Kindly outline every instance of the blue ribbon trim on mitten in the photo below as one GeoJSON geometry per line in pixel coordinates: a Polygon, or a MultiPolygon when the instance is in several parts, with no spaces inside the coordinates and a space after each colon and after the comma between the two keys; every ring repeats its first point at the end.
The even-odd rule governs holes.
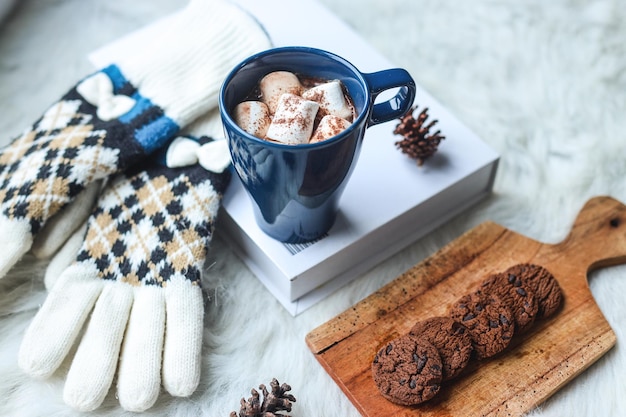
{"type": "Polygon", "coordinates": [[[128,80],[124,77],[120,70],[117,66],[112,64],[102,69],[101,72],[105,73],[111,80],[113,84],[115,94],[119,94],[121,90],[125,87],[130,84],[128,80]]]}
{"type": "Polygon", "coordinates": [[[128,86],[132,87],[134,92],[129,96],[135,100],[135,104],[130,110],[119,117],[118,121],[131,126],[134,125],[134,138],[148,155],[161,147],[168,141],[180,130],[180,126],[172,119],[164,114],[164,111],[138,92],[135,86],[132,86],[116,65],[113,64],[100,70],[109,77],[113,85],[114,94],[123,94],[124,89],[128,95],[128,86]]]}
{"type": "Polygon", "coordinates": [[[147,153],[151,153],[160,148],[177,133],[180,129],[178,125],[173,120],[164,115],[144,126],[143,126],[135,131],[135,138],[146,151],[147,153]]]}

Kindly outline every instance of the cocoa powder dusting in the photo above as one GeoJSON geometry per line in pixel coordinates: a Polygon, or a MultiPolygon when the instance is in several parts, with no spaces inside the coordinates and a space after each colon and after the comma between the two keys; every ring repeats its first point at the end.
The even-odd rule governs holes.
{"type": "Polygon", "coordinates": [[[340,123],[338,119],[331,119],[329,123],[330,131],[331,129],[332,136],[334,136],[340,133],[344,130],[340,123]]]}
{"type": "Polygon", "coordinates": [[[284,102],[286,109],[290,113],[296,115],[291,120],[279,119],[276,120],[277,123],[288,123],[289,128],[296,126],[300,128],[300,130],[305,129],[307,120],[302,114],[298,112],[298,107],[299,97],[295,96],[289,96],[284,102]]]}

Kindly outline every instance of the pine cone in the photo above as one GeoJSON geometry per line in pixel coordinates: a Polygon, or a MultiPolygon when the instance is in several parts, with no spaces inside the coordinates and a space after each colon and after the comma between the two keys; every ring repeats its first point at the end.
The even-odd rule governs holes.
{"type": "Polygon", "coordinates": [[[416,119],[413,114],[418,107],[414,105],[405,115],[400,118],[400,122],[392,133],[405,137],[401,140],[394,143],[401,151],[417,161],[418,166],[423,165],[424,161],[434,155],[438,148],[439,144],[446,137],[441,135],[439,130],[430,135],[430,129],[437,123],[436,119],[425,125],[425,123],[428,118],[428,108],[424,108],[419,114],[416,119]]]}
{"type": "Polygon", "coordinates": [[[235,411],[230,413],[230,417],[291,417],[277,412],[284,411],[290,412],[292,407],[292,402],[296,402],[296,398],[293,395],[286,393],[292,389],[288,384],[284,383],[281,386],[275,377],[270,383],[271,389],[270,393],[263,383],[259,387],[263,395],[263,401],[260,400],[260,395],[258,391],[252,388],[251,392],[252,396],[246,401],[243,397],[240,402],[241,407],[238,415],[235,411]]]}

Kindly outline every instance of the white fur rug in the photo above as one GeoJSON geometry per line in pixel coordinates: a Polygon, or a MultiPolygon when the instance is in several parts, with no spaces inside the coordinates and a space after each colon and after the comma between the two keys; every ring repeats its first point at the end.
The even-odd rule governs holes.
{"type": "MultiPolygon", "coordinates": [[[[394,63],[409,70],[420,83],[502,155],[493,197],[448,223],[296,318],[290,317],[219,237],[214,240],[204,287],[212,297],[206,312],[202,384],[190,399],[174,399],[164,393],[147,415],[190,416],[227,416],[253,388],[274,378],[290,384],[297,400],[291,415],[305,417],[358,416],[357,411],[316,361],[303,342],[306,334],[477,224],[489,219],[542,242],[558,242],[566,236],[579,209],[591,196],[608,194],[626,203],[626,8],[622,1],[534,0],[475,0],[467,3],[455,0],[321,0],[324,4],[356,29],[394,63]]],[[[0,140],[4,143],[32,122],[55,99],[91,70],[86,53],[181,6],[177,0],[143,0],[131,2],[119,0],[22,0],[0,26],[0,140]]],[[[0,416],[51,416],[74,415],[61,399],[65,368],[46,381],[35,381],[20,373],[15,358],[25,328],[46,296],[42,281],[45,264],[27,256],[0,284],[0,416]]],[[[617,347],[533,412],[532,416],[626,416],[626,398],[622,379],[626,371],[626,267],[618,266],[594,272],[590,277],[591,290],[618,337],[617,347]]],[[[112,391],[96,415],[124,416],[112,391]]]]}

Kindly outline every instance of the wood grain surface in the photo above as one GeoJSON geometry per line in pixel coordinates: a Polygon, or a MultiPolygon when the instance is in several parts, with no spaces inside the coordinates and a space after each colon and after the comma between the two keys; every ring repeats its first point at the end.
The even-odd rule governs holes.
{"type": "Polygon", "coordinates": [[[616,337],[597,305],[589,289],[587,277],[590,270],[626,262],[626,206],[610,197],[597,197],[587,202],[579,214],[568,237],[559,244],[543,244],[491,222],[486,222],[469,231],[351,308],[310,332],[306,337],[307,344],[319,362],[363,415],[372,417],[427,416],[517,416],[529,411],[542,402],[596,361],[616,343],[616,337]],[[482,362],[473,361],[461,376],[443,385],[440,393],[430,401],[413,407],[395,405],[381,397],[371,376],[371,362],[377,350],[391,340],[408,331],[418,319],[446,314],[448,307],[459,297],[473,290],[489,274],[503,271],[517,263],[533,263],[543,266],[553,273],[563,290],[564,300],[562,308],[552,317],[536,322],[531,331],[516,337],[505,352],[482,362]]]}

